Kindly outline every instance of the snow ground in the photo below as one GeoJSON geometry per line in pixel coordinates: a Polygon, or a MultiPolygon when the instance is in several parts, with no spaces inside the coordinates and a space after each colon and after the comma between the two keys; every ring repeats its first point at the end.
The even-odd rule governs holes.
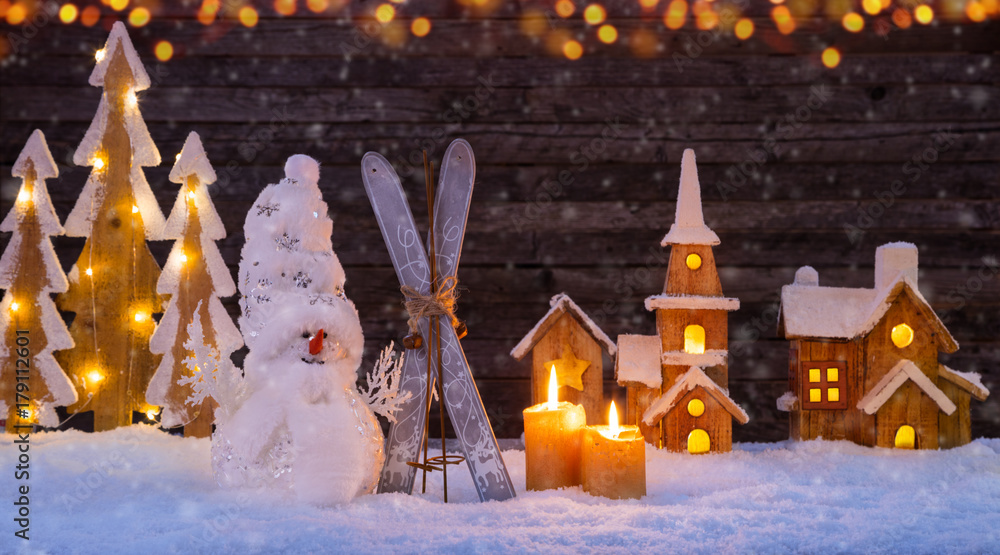
{"type": "Polygon", "coordinates": [[[648,496],[643,499],[620,501],[591,497],[578,488],[545,492],[524,492],[524,452],[509,450],[503,454],[519,497],[506,502],[479,503],[468,472],[462,466],[449,472],[449,505],[441,502],[441,475],[430,475],[427,495],[371,495],[336,508],[299,507],[264,494],[219,490],[210,471],[209,441],[174,437],[147,425],[94,434],[74,431],[36,434],[30,437],[30,542],[15,537],[13,500],[20,482],[13,477],[18,455],[12,435],[0,438],[1,553],[214,553],[339,552],[414,553],[422,552],[669,553],[1000,553],[1000,439],[980,439],[962,448],[938,452],[909,452],[864,448],[845,442],[737,444],[733,453],[693,457],[647,449],[648,496]]]}

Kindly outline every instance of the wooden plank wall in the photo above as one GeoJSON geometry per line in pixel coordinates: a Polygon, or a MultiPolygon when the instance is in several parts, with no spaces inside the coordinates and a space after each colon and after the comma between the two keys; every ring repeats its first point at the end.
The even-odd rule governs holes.
{"type": "MultiPolygon", "coordinates": [[[[253,30],[225,20],[207,28],[193,19],[194,8],[178,8],[131,32],[155,85],[140,96],[142,114],[166,163],[145,173],[165,212],[171,208],[178,187],[167,180],[170,165],[189,130],[198,131],[221,180],[210,191],[229,233],[220,248],[235,275],[246,212],[262,187],[281,178],[284,159],[297,152],[312,155],[323,163],[321,185],[335,221],[334,246],[348,274],[348,294],[358,306],[366,336],[366,365],[386,342],[406,335],[398,285],[360,180],[359,159],[369,149],[384,153],[408,176],[423,147],[436,160],[452,138],[465,137],[477,151],[478,177],[461,269],[460,314],[471,331],[463,342],[499,437],[516,437],[522,432],[520,411],[530,403],[530,356],[518,364],[507,353],[547,310],[550,296],[565,291],[613,337],[620,333],[655,333],[654,317],[642,308],[643,299],[662,290],[667,254],[658,244],[673,218],[682,149],[696,149],[707,222],[723,240],[715,251],[725,294],[741,298],[742,308],[730,316],[730,393],[752,416],[749,425],[733,427],[735,441],[786,439],[787,417],[775,409],[775,399],[787,389],[787,344],[775,332],[778,292],[801,264],[815,266],[824,285],[872,286],[874,249],[887,241],[912,241],[920,247],[922,289],[962,346],[944,361],[957,370],[981,372],[994,394],[986,403],[973,402],[973,436],[1000,436],[1000,182],[1000,25],[935,23],[879,37],[870,27],[857,36],[821,20],[799,22],[804,31],[782,37],[764,17],[748,42],[692,29],[668,33],[658,17],[640,18],[635,1],[608,2],[609,16],[623,36],[615,46],[601,45],[580,18],[543,24],[543,32],[565,29],[582,37],[585,55],[575,62],[547,54],[545,38],[530,39],[518,31],[523,10],[541,4],[502,2],[490,18],[475,17],[453,2],[427,2],[399,6],[398,24],[406,26],[414,15],[430,15],[434,30],[423,40],[381,28],[368,17],[374,5],[351,3],[338,17],[312,15],[301,6],[295,17],[281,18],[266,6],[253,30]],[[844,61],[833,70],[821,66],[818,52],[830,44],[840,48],[844,61]],[[176,45],[174,59],[156,63],[152,45],[163,38],[176,45]],[[386,46],[384,37],[404,36],[403,46],[386,46]],[[848,223],[861,231],[849,237],[848,223]]],[[[95,50],[104,45],[105,29],[49,23],[0,65],[0,171],[4,214],[18,191],[9,169],[33,128],[43,129],[63,174],[49,184],[60,218],[66,218],[89,172],[71,165],[71,158],[97,108],[100,90],[87,85],[95,50]]],[[[66,271],[83,246],[83,239],[54,239],[66,271]]],[[[606,394],[624,406],[624,390],[614,386],[612,361],[605,361],[606,394]]],[[[423,206],[422,178],[406,180],[414,207],[423,206]]],[[[162,264],[171,245],[151,245],[162,264]]],[[[4,34],[24,32],[4,24],[4,34]]],[[[754,2],[751,14],[768,9],[754,2]]]]}

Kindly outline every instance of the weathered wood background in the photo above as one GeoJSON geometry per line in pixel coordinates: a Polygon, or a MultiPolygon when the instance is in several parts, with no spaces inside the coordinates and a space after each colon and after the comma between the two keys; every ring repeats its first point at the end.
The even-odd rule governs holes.
{"type": "MultiPolygon", "coordinates": [[[[787,344],[774,333],[779,290],[802,264],[817,267],[822,284],[872,287],[874,248],[889,241],[912,241],[920,248],[920,288],[947,323],[962,349],[943,360],[956,370],[980,372],[995,395],[973,406],[973,436],[1000,436],[1000,56],[1000,25],[943,23],[877,36],[870,27],[857,36],[819,20],[800,23],[808,30],[782,37],[765,18],[757,18],[757,33],[747,42],[690,29],[669,33],[658,18],[641,19],[633,2],[609,2],[609,16],[623,36],[615,46],[602,45],[578,16],[554,25],[581,35],[586,54],[574,62],[547,53],[544,39],[530,39],[519,32],[519,15],[528,3],[505,2],[490,18],[477,18],[450,2],[412,2],[399,8],[399,25],[420,14],[432,17],[433,31],[395,48],[382,43],[389,33],[365,16],[375,6],[354,3],[337,17],[307,13],[281,19],[265,6],[255,29],[224,20],[206,28],[193,19],[194,7],[176,9],[131,32],[155,85],[140,95],[141,110],[165,163],[145,171],[165,213],[178,192],[166,175],[189,130],[198,131],[220,178],[211,193],[229,233],[220,250],[236,274],[245,214],[261,188],[280,179],[288,155],[306,152],[323,163],[321,185],[335,221],[334,245],[348,275],[348,294],[358,306],[366,336],[366,365],[383,345],[406,334],[398,285],[360,179],[358,162],[368,149],[385,153],[405,176],[424,147],[435,160],[453,138],[465,137],[477,151],[478,179],[460,273],[462,293],[459,312],[471,331],[463,342],[498,437],[517,437],[522,431],[520,411],[530,403],[530,357],[516,363],[507,353],[547,310],[550,296],[565,291],[610,334],[654,332],[654,319],[641,302],[662,289],[667,251],[658,245],[673,219],[682,149],[696,149],[707,222],[723,240],[715,251],[726,295],[741,298],[742,308],[730,316],[732,396],[752,417],[733,431],[736,442],[787,438],[787,419],[774,402],[787,389],[787,344]],[[645,29],[659,47],[637,57],[628,36],[645,29]],[[845,55],[836,69],[823,68],[818,53],[832,44],[845,55]],[[156,63],[152,45],[164,38],[176,46],[173,60],[156,63]]],[[[95,52],[107,39],[103,22],[92,28],[50,22],[5,58],[0,69],[0,168],[4,214],[11,207],[19,182],[10,177],[11,166],[33,128],[43,129],[62,173],[48,184],[61,219],[71,210],[90,169],[71,166],[71,156],[97,109],[101,90],[87,85],[95,52]]],[[[56,248],[67,272],[83,245],[83,239],[55,238],[56,248]]],[[[420,171],[407,181],[413,207],[424,206],[420,171]]],[[[608,397],[625,400],[605,362],[605,385],[608,397]]],[[[171,244],[165,242],[151,245],[162,265],[171,244]]],[[[24,33],[24,28],[3,25],[2,33],[24,33]]]]}

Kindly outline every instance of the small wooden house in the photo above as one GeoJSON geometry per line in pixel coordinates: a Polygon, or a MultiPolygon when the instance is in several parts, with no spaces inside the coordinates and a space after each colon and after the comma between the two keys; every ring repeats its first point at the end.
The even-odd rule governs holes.
{"type": "Polygon", "coordinates": [[[664,293],[646,298],[645,307],[656,314],[657,335],[619,335],[616,379],[628,392],[626,423],[638,425],[648,443],[673,451],[686,451],[692,453],[731,451],[732,418],[746,424],[749,416],[728,396],[728,312],[739,309],[739,299],[724,297],[714,258],[712,247],[720,243],[718,236],[704,222],[694,151],[686,150],[683,156],[675,222],[660,244],[671,247],[664,293]]]}
{"type": "Polygon", "coordinates": [[[917,247],[907,243],[894,243],[880,246],[875,253],[875,288],[820,287],[818,272],[809,266],[798,269],[793,283],[782,288],[779,330],[791,343],[789,363],[789,391],[778,400],[778,408],[790,413],[790,435],[792,439],[846,439],[862,445],[888,447],[932,449],[960,446],[970,441],[970,399],[984,400],[988,395],[977,374],[957,372],[938,362],[939,352],[952,353],[958,349],[957,343],[917,288],[917,247]]]}
{"type": "Polygon", "coordinates": [[[555,366],[559,387],[559,400],[582,405],[585,410],[588,424],[604,424],[603,416],[607,410],[604,406],[603,383],[603,350],[615,358],[617,348],[614,342],[563,292],[550,299],[550,310],[513,349],[510,354],[517,360],[522,360],[530,350],[532,354],[532,405],[548,401],[548,389],[551,370],[555,366]]]}

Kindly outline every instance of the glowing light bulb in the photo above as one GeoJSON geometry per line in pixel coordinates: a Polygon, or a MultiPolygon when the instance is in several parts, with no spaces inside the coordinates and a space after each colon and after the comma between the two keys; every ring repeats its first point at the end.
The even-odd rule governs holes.
{"type": "Polygon", "coordinates": [[[154,420],[159,413],[161,409],[154,407],[153,408],[147,409],[145,412],[147,419],[152,420],[154,420]]]}
{"type": "Polygon", "coordinates": [[[188,192],[187,196],[190,200],[194,200],[196,197],[195,193],[193,190],[188,192]]]}
{"type": "Polygon", "coordinates": [[[620,429],[618,416],[616,407],[614,401],[612,400],[610,405],[609,414],[609,429],[610,433],[616,435],[620,433],[620,429]]]}
{"type": "Polygon", "coordinates": [[[134,316],[134,318],[135,322],[140,323],[144,322],[148,318],[147,314],[141,311],[137,311],[134,316]]]}
{"type": "Polygon", "coordinates": [[[22,188],[18,194],[16,200],[19,203],[24,204],[29,202],[31,195],[27,190],[22,188]]]}
{"type": "Polygon", "coordinates": [[[551,365],[550,378],[548,390],[547,410],[557,410],[558,406],[558,383],[555,366],[551,365]]]}
{"type": "Polygon", "coordinates": [[[103,380],[104,378],[103,374],[97,369],[91,369],[86,375],[86,379],[92,384],[96,384],[103,380]]]}
{"type": "Polygon", "coordinates": [[[13,312],[17,312],[19,308],[19,303],[16,302],[12,302],[10,306],[10,311],[13,312]]]}
{"type": "Polygon", "coordinates": [[[139,212],[139,208],[135,205],[133,205],[132,208],[132,213],[135,214],[139,212]]]}
{"type": "Polygon", "coordinates": [[[179,261],[183,264],[187,262],[188,261],[188,257],[184,252],[181,252],[180,256],[179,254],[179,261]]]}
{"type": "Polygon", "coordinates": [[[136,108],[138,103],[136,94],[133,90],[129,90],[126,94],[125,99],[126,106],[130,108],[136,108]]]}
{"type": "Polygon", "coordinates": [[[99,157],[95,157],[92,162],[92,165],[95,170],[101,170],[105,167],[105,163],[103,159],[99,157]]]}
{"type": "Polygon", "coordinates": [[[92,277],[93,273],[93,272],[92,268],[88,268],[85,270],[85,274],[92,277]]]}
{"type": "Polygon", "coordinates": [[[95,52],[95,58],[98,63],[99,63],[104,60],[105,55],[105,51],[104,49],[100,49],[95,52]]]}

